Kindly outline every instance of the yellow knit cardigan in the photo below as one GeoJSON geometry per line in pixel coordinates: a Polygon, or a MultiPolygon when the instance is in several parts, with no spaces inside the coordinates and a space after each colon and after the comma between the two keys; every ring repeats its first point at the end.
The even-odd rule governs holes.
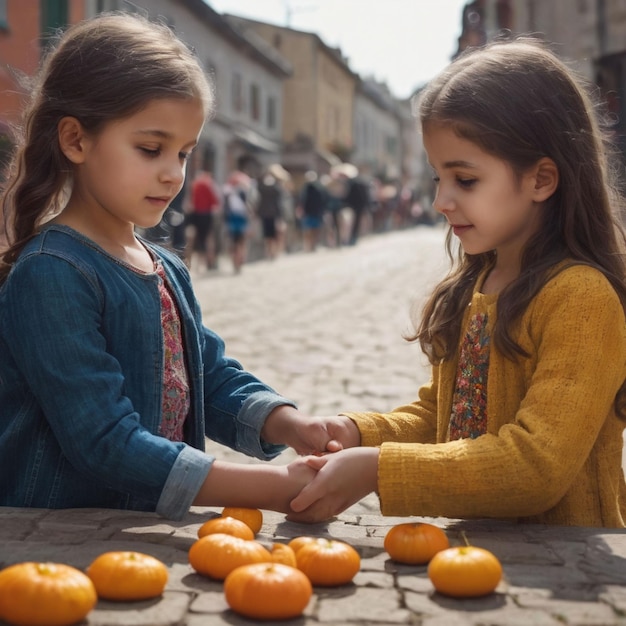
{"type": "MultiPolygon", "coordinates": [[[[548,282],[528,306],[514,338],[530,356],[515,362],[505,357],[491,341],[487,385],[487,433],[475,439],[447,440],[457,366],[456,360],[433,367],[431,382],[420,388],[417,401],[387,413],[345,413],[358,425],[363,446],[380,446],[378,489],[383,515],[512,518],[525,522],[619,528],[626,524],[626,488],[621,463],[625,422],[617,418],[613,409],[615,394],[626,377],[626,322],[619,298],[603,274],[592,268],[576,264],[560,272],[548,282]]],[[[495,317],[497,296],[480,294],[480,280],[464,318],[464,328],[471,315],[487,311],[491,330],[495,317]]]]}

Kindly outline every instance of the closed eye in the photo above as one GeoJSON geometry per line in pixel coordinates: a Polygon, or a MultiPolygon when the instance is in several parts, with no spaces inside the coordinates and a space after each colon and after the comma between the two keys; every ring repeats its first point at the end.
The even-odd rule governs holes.
{"type": "Polygon", "coordinates": [[[457,177],[456,181],[458,185],[464,189],[470,189],[477,181],[477,179],[473,178],[463,178],[457,177]]]}
{"type": "Polygon", "coordinates": [[[159,156],[161,152],[160,148],[152,149],[144,147],[139,147],[139,150],[147,156],[153,158],[155,158],[159,156]]]}

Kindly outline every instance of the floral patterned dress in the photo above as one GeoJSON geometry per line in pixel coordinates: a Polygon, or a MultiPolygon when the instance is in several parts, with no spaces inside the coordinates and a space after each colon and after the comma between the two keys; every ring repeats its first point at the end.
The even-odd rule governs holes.
{"type": "Polygon", "coordinates": [[[159,431],[161,435],[172,441],[183,441],[183,426],[190,407],[190,391],[187,371],[185,363],[180,318],[174,300],[168,287],[165,274],[161,264],[157,262],[156,271],[159,278],[159,291],[161,302],[161,316],[163,332],[164,360],[164,374],[162,398],[162,418],[159,431]]]}
{"type": "Polygon", "coordinates": [[[485,310],[472,312],[463,336],[460,349],[448,436],[449,440],[454,440],[464,438],[476,438],[487,432],[487,388],[490,342],[489,315],[485,310]]]}

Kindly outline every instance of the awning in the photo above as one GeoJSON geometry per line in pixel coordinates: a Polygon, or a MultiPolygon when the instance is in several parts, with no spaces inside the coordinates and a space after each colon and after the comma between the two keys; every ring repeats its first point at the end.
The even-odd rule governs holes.
{"type": "Polygon", "coordinates": [[[280,143],[272,141],[264,137],[255,131],[245,127],[242,127],[234,129],[233,133],[236,139],[252,147],[265,152],[276,153],[280,153],[280,143]]]}

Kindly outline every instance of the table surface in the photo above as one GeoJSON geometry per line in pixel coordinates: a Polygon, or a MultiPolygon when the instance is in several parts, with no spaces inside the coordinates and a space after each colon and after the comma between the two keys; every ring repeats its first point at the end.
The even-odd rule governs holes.
{"type": "MultiPolygon", "coordinates": [[[[573,527],[548,527],[487,520],[465,521],[436,518],[387,518],[357,509],[356,515],[351,509],[329,522],[310,526],[288,522],[282,514],[264,511],[264,524],[256,539],[267,546],[303,535],[327,537],[348,542],[360,552],[361,568],[351,584],[335,588],[314,588],[314,595],[301,618],[280,623],[304,625],[321,624],[419,624],[423,626],[504,625],[560,626],[566,625],[596,626],[626,625],[626,531],[573,527]],[[409,521],[433,523],[446,531],[452,545],[461,545],[463,532],[471,544],[491,550],[503,564],[504,577],[496,592],[481,598],[458,600],[435,593],[425,567],[394,564],[383,549],[384,536],[393,525],[409,521]]],[[[92,626],[197,626],[209,624],[247,624],[254,623],[232,612],[225,601],[222,583],[196,574],[188,563],[188,550],[197,538],[198,527],[222,511],[216,508],[193,508],[181,522],[167,521],[153,514],[99,509],[46,510],[36,509],[0,508],[0,567],[23,561],[63,562],[84,570],[98,554],[113,550],[132,550],[156,556],[168,566],[169,580],[162,598],[134,603],[100,602],[83,623],[92,626]]]]}

